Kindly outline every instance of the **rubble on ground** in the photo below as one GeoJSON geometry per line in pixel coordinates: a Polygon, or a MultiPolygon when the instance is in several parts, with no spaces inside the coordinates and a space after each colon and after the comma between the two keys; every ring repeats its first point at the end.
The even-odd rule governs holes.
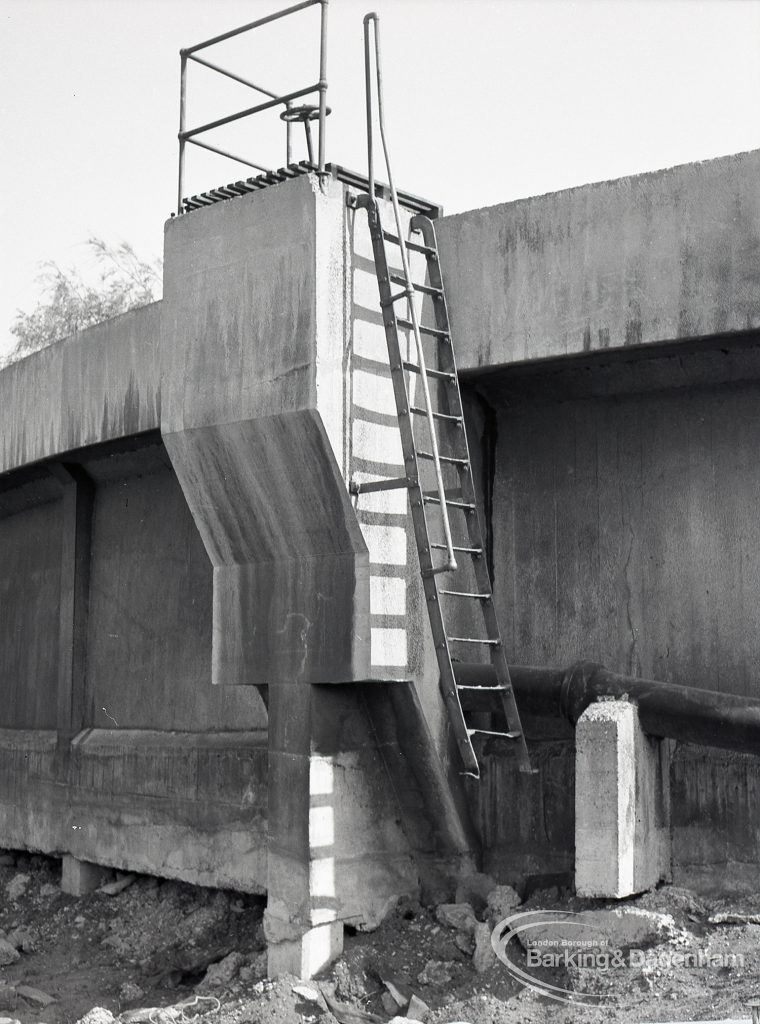
{"type": "MultiPolygon", "coordinates": [[[[317,979],[267,978],[262,898],[195,887],[178,882],[113,871],[97,891],[78,898],[60,892],[60,863],[41,856],[0,854],[0,953],[8,958],[0,970],[0,1024],[211,1024],[439,1024],[576,1024],[621,1024],[630,1020],[715,1019],[746,1016],[745,1005],[760,985],[760,896],[705,898],[681,887],[666,886],[626,901],[587,900],[559,888],[539,890],[522,902],[518,891],[485,875],[469,875],[431,906],[406,896],[375,932],[347,935],[344,954],[317,979]],[[570,959],[561,968],[541,969],[543,979],[570,993],[567,1006],[546,1001],[511,975],[494,951],[492,928],[513,914],[540,913],[537,936],[552,937],[551,918],[577,914],[584,923],[595,922],[612,949],[639,949],[644,961],[604,971],[570,959]],[[691,969],[678,958],[694,947],[721,962],[731,953],[744,958],[744,965],[691,969]]],[[[525,971],[527,950],[514,940],[518,967],[525,971]]]]}

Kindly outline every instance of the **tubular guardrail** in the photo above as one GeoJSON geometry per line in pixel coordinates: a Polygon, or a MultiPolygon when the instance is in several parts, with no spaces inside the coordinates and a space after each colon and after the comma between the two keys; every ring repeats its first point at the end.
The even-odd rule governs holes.
{"type": "Polygon", "coordinates": [[[313,163],[313,156],[309,120],[319,119],[317,172],[321,174],[325,173],[325,122],[329,109],[326,104],[327,84],[326,72],[327,54],[327,11],[329,0],[305,0],[297,4],[181,50],[179,148],[177,211],[181,215],[184,186],[186,143],[192,144],[266,173],[271,173],[270,169],[252,161],[200,140],[197,136],[214,129],[282,104],[285,108],[281,117],[286,123],[286,165],[292,162],[292,122],[302,121],[305,127],[309,158],[313,163]],[[300,89],[280,95],[208,60],[198,56],[198,52],[214,45],[315,5],[321,6],[320,31],[320,55],[319,82],[300,89]],[[229,78],[269,98],[263,102],[199,126],[188,129],[186,125],[187,95],[187,61],[193,61],[229,78]],[[293,107],[293,101],[315,93],[319,95],[318,109],[307,106],[293,107]]]}

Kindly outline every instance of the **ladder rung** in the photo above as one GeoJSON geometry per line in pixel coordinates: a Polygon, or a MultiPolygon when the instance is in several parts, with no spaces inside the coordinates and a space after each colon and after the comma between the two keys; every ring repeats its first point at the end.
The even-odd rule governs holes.
{"type": "Polygon", "coordinates": [[[376,481],[364,482],[351,481],[349,488],[350,493],[357,495],[360,494],[378,492],[389,490],[406,488],[410,487],[410,481],[408,477],[402,478],[393,478],[376,481]]]}
{"type": "MultiPolygon", "coordinates": [[[[433,258],[437,258],[437,254],[436,250],[430,247],[417,243],[408,240],[404,240],[406,248],[433,258]]],[[[389,231],[383,230],[383,239],[399,246],[401,241],[397,235],[389,231]]]]}
{"type": "MultiPolygon", "coordinates": [[[[448,497],[445,502],[447,507],[458,508],[468,511],[473,511],[476,507],[474,504],[449,500],[448,497]]],[[[440,497],[431,495],[423,495],[423,502],[434,504],[440,504],[441,500],[440,497]]]]}
{"type": "Polygon", "coordinates": [[[483,600],[490,600],[493,596],[489,593],[463,592],[442,589],[438,592],[443,595],[465,598],[483,600]]]}
{"type": "MultiPolygon", "coordinates": [[[[501,644],[501,640],[497,639],[492,639],[474,638],[466,637],[448,636],[446,639],[450,642],[472,643],[485,645],[488,646],[498,646],[501,644]]],[[[455,547],[454,550],[458,550],[455,547]]]]}
{"type": "MultiPolygon", "coordinates": [[[[426,325],[417,325],[420,333],[443,339],[449,339],[449,331],[434,328],[426,325]]],[[[402,318],[397,318],[397,322],[400,327],[407,330],[413,330],[414,324],[409,320],[402,318]]]]}
{"type": "MultiPolygon", "coordinates": [[[[441,462],[456,465],[466,466],[469,465],[469,460],[464,458],[459,457],[439,455],[437,459],[441,462]]],[[[417,450],[417,457],[434,461],[436,460],[436,456],[432,453],[421,450],[417,450]]]]}
{"type": "MultiPolygon", "coordinates": [[[[463,422],[463,418],[459,416],[432,411],[433,418],[445,421],[455,422],[460,424],[463,422]]],[[[417,407],[411,406],[410,413],[427,416],[427,410],[417,407]]]]}
{"type": "MultiPolygon", "coordinates": [[[[434,378],[447,380],[454,384],[456,380],[456,375],[449,372],[426,368],[425,372],[427,376],[434,378]]],[[[405,361],[401,364],[405,370],[421,374],[423,372],[420,366],[410,362],[405,361]]]]}
{"type": "Polygon", "coordinates": [[[484,735],[500,737],[512,740],[520,738],[522,734],[520,731],[501,732],[479,729],[468,729],[467,731],[469,736],[478,735],[484,735]]]}
{"type": "Polygon", "coordinates": [[[501,692],[508,691],[511,687],[504,685],[487,686],[477,685],[457,684],[457,689],[461,690],[489,692],[501,692]]]}
{"type": "MultiPolygon", "coordinates": [[[[454,552],[467,553],[475,555],[482,555],[483,549],[481,548],[454,546],[451,547],[454,552]]],[[[447,544],[435,542],[430,544],[431,549],[448,550],[447,544]]]]}
{"type": "MultiPolygon", "coordinates": [[[[414,290],[430,295],[434,297],[442,296],[443,292],[442,289],[419,283],[412,282],[412,286],[414,290]]],[[[392,283],[394,283],[406,285],[407,283],[403,275],[389,274],[392,283]]]]}

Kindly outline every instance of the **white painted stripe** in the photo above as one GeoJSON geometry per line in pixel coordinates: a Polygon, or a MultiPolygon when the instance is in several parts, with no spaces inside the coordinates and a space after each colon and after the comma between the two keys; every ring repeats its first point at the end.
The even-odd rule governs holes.
{"type": "Polygon", "coordinates": [[[407,635],[405,629],[391,628],[379,628],[371,628],[371,661],[373,666],[405,667],[407,663],[407,635]]]}

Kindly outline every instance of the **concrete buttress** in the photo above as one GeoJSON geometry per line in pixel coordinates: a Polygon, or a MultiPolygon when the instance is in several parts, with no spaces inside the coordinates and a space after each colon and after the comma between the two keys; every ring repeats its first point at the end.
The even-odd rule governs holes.
{"type": "MultiPolygon", "coordinates": [[[[266,688],[269,719],[267,916],[271,973],[313,974],[341,951],[343,922],[362,928],[375,927],[400,896],[449,879],[474,846],[463,807],[450,792],[446,764],[410,679],[409,643],[425,626],[423,618],[407,623],[408,556],[417,558],[396,513],[390,547],[360,525],[345,482],[354,462],[352,437],[358,430],[351,403],[352,287],[347,210],[343,184],[306,177],[167,222],[162,324],[162,436],[213,567],[212,682],[226,686],[253,685],[266,688]],[[444,818],[435,835],[421,824],[433,813],[444,818]],[[415,764],[403,780],[398,766],[415,764]]],[[[423,701],[437,707],[437,673],[423,701]]],[[[383,447],[363,456],[391,462],[383,447]]]]}

